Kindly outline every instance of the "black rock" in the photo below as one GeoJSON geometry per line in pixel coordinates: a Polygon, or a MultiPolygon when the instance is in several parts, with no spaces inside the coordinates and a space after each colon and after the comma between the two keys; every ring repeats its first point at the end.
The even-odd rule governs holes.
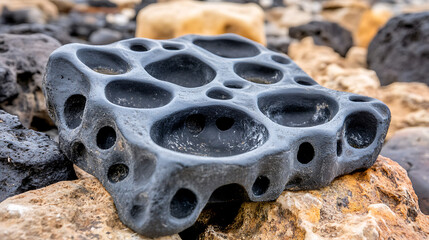
{"type": "Polygon", "coordinates": [[[0,15],[0,24],[13,24],[34,23],[44,23],[45,21],[43,13],[37,8],[31,8],[16,10],[10,10],[6,7],[4,7],[1,14],[0,15]]]}
{"type": "Polygon", "coordinates": [[[113,30],[105,28],[101,28],[92,33],[89,38],[89,42],[92,44],[98,44],[96,45],[105,44],[109,44],[118,41],[122,39],[122,36],[120,32],[113,30]]]}
{"type": "Polygon", "coordinates": [[[337,23],[324,21],[314,21],[300,26],[294,27],[289,28],[289,36],[300,40],[306,37],[311,36],[313,39],[315,44],[318,45],[327,46],[332,48],[343,57],[347,54],[348,50],[353,46],[353,38],[350,32],[339,25],[337,23]]]}
{"type": "Polygon", "coordinates": [[[67,16],[63,16],[51,24],[59,26],[66,30],[70,36],[79,38],[83,40],[87,41],[92,33],[101,28],[103,28],[107,25],[106,18],[106,14],[102,13],[83,13],[73,11],[75,12],[70,12],[67,16]]]}
{"type": "Polygon", "coordinates": [[[419,200],[419,205],[422,212],[429,215],[429,148],[428,150],[429,142],[429,127],[414,127],[400,130],[388,141],[382,149],[381,155],[388,157],[397,162],[406,170],[411,181],[412,181],[413,187],[419,200]]]}
{"type": "Polygon", "coordinates": [[[31,190],[41,188],[60,181],[77,179],[72,165],[60,151],[57,144],[51,140],[45,134],[24,128],[19,121],[17,117],[0,110],[0,202],[9,197],[31,190]]]}
{"type": "Polygon", "coordinates": [[[368,67],[376,72],[379,78],[381,85],[386,85],[396,82],[421,82],[429,85],[429,78],[426,70],[429,69],[429,12],[420,12],[422,13],[405,14],[397,16],[389,20],[383,28],[378,32],[369,45],[368,50],[367,59],[368,67]]]}
{"type": "Polygon", "coordinates": [[[267,48],[273,51],[274,51],[286,54],[288,53],[288,49],[291,42],[291,40],[289,37],[283,36],[267,36],[267,48]]]}
{"type": "MultiPolygon", "coordinates": [[[[17,96],[19,92],[18,89],[17,83],[13,73],[9,69],[5,67],[0,65],[0,102],[2,102],[13,98],[17,96]]],[[[0,45],[1,47],[1,43],[0,41],[0,45]]],[[[2,51],[1,49],[0,52],[2,51]]]]}
{"type": "Polygon", "coordinates": [[[72,42],[71,38],[66,29],[62,28],[62,27],[50,24],[41,24],[35,23],[33,24],[25,24],[13,25],[0,28],[0,33],[16,34],[23,35],[27,35],[39,33],[47,35],[58,40],[61,44],[65,44],[70,43],[72,42]]]}
{"type": "Polygon", "coordinates": [[[207,203],[220,203],[234,201],[270,201],[276,199],[284,189],[312,189],[326,186],[336,177],[373,164],[381,148],[390,120],[390,112],[386,105],[376,99],[327,89],[319,85],[286,56],[268,50],[259,44],[233,34],[212,37],[192,35],[161,41],[138,38],[122,41],[106,46],[94,46],[71,44],[61,47],[51,55],[44,80],[44,90],[51,115],[59,128],[60,148],[80,167],[97,177],[113,197],[120,218],[127,226],[146,236],[153,237],[180,232],[193,224],[207,203]]]}

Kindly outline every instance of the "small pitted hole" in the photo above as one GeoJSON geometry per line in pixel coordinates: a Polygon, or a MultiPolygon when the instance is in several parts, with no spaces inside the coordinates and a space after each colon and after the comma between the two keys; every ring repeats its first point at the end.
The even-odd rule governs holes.
{"type": "Polygon", "coordinates": [[[313,146],[309,143],[307,142],[303,142],[299,147],[297,155],[297,159],[300,163],[305,164],[306,164],[313,160],[315,153],[313,146]]]}
{"type": "Polygon", "coordinates": [[[283,73],[279,70],[274,68],[262,65],[251,63],[238,63],[234,66],[234,70],[236,74],[242,78],[251,82],[257,83],[260,84],[271,84],[279,82],[283,77],[283,73]]]}
{"type": "Polygon", "coordinates": [[[119,182],[123,180],[128,176],[129,170],[128,166],[127,166],[124,164],[115,164],[108,168],[108,178],[110,182],[115,183],[119,182]]]}
{"type": "Polygon", "coordinates": [[[350,96],[349,99],[350,101],[355,102],[369,102],[373,100],[372,98],[364,96],[350,96]]]}
{"type": "Polygon", "coordinates": [[[227,39],[217,39],[215,40],[198,40],[194,41],[194,44],[218,56],[229,58],[237,58],[252,57],[258,55],[260,52],[256,47],[251,44],[247,43],[243,41],[227,39]]]}
{"type": "Polygon", "coordinates": [[[106,86],[105,91],[106,98],[112,103],[120,106],[132,108],[154,108],[161,107],[167,104],[171,101],[172,97],[171,93],[164,89],[148,83],[144,83],[135,81],[121,80],[117,80],[112,82],[111,82],[106,86]]]}
{"type": "Polygon", "coordinates": [[[101,149],[108,149],[112,147],[115,144],[116,140],[116,134],[115,130],[112,127],[106,126],[102,128],[101,128],[98,133],[96,138],[97,144],[97,146],[101,149]]]}
{"type": "Polygon", "coordinates": [[[286,188],[291,188],[301,185],[301,184],[303,181],[303,179],[302,178],[298,176],[293,176],[295,177],[291,178],[289,182],[287,183],[286,188]]]}
{"type": "Polygon", "coordinates": [[[144,208],[143,206],[139,205],[135,205],[131,208],[130,213],[131,217],[134,219],[139,219],[141,216],[143,212],[144,208]]]}
{"type": "Polygon", "coordinates": [[[289,64],[291,61],[288,59],[284,57],[276,55],[274,55],[270,58],[272,58],[272,60],[281,64],[289,64]]]}
{"type": "Polygon", "coordinates": [[[199,59],[190,55],[177,55],[170,58],[149,64],[144,68],[148,73],[154,77],[160,80],[165,81],[176,84],[180,86],[187,87],[191,88],[198,87],[205,85],[212,81],[216,77],[216,72],[208,65],[199,59]]]}
{"type": "Polygon", "coordinates": [[[86,98],[82,95],[77,94],[71,96],[66,100],[64,108],[64,115],[66,124],[70,129],[74,129],[78,127],[81,124],[84,111],[86,103],[86,98]]]}
{"type": "Polygon", "coordinates": [[[141,44],[134,44],[130,46],[130,49],[133,51],[139,52],[143,52],[148,51],[148,48],[145,46],[141,44]]]}
{"type": "Polygon", "coordinates": [[[190,133],[195,135],[198,134],[203,131],[203,130],[205,126],[205,116],[201,114],[195,114],[188,116],[185,122],[185,124],[190,133]]]}
{"type": "Polygon", "coordinates": [[[310,77],[302,76],[298,76],[300,77],[295,77],[294,79],[296,83],[301,84],[299,85],[310,86],[317,85],[317,82],[316,82],[312,79],[310,77]]]}
{"type": "Polygon", "coordinates": [[[225,100],[232,99],[232,95],[228,92],[224,90],[220,89],[212,89],[207,92],[207,96],[213,99],[225,100]]]}
{"type": "Polygon", "coordinates": [[[341,140],[337,140],[337,156],[341,156],[342,152],[342,141],[341,140]]]}
{"type": "Polygon", "coordinates": [[[371,113],[367,112],[357,112],[347,117],[345,124],[345,134],[348,144],[354,148],[360,149],[368,147],[374,140],[376,136],[377,130],[377,120],[371,113]]]}
{"type": "Polygon", "coordinates": [[[87,66],[94,71],[102,74],[111,75],[116,75],[125,73],[129,71],[129,66],[126,61],[114,54],[102,51],[94,50],[82,49],[77,51],[77,56],[81,62],[87,66]]]}
{"type": "Polygon", "coordinates": [[[234,122],[235,122],[233,118],[225,117],[221,117],[216,120],[216,125],[219,130],[224,131],[228,130],[229,129],[233,126],[234,122]]]}
{"type": "Polygon", "coordinates": [[[76,142],[73,144],[72,151],[72,158],[71,160],[75,163],[76,163],[80,162],[84,160],[84,157],[86,153],[86,149],[84,145],[80,142],[76,142]]]}
{"type": "Polygon", "coordinates": [[[225,82],[224,85],[225,87],[233,89],[240,89],[244,88],[244,84],[242,82],[234,81],[228,81],[230,82],[225,82]]]}
{"type": "Polygon", "coordinates": [[[178,190],[172,199],[171,203],[170,204],[170,213],[173,217],[178,218],[180,219],[185,218],[192,214],[197,205],[197,198],[195,194],[191,191],[183,188],[178,190]]]}
{"type": "Polygon", "coordinates": [[[167,50],[180,50],[181,48],[181,46],[172,45],[168,44],[165,44],[164,46],[163,44],[163,48],[167,50]]]}
{"type": "Polygon", "coordinates": [[[267,191],[269,187],[270,181],[266,176],[259,176],[255,181],[252,187],[253,194],[256,196],[259,196],[263,194],[267,191]]]}

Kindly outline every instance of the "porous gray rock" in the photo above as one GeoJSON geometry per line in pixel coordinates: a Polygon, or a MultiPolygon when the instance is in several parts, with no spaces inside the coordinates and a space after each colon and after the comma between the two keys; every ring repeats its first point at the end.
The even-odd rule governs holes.
{"type": "Polygon", "coordinates": [[[376,72],[380,80],[381,85],[387,85],[396,82],[421,82],[429,85],[429,79],[426,71],[429,67],[429,12],[422,12],[418,13],[403,14],[390,19],[382,29],[381,28],[369,45],[368,50],[367,59],[368,67],[376,72]]]}
{"type": "Polygon", "coordinates": [[[57,143],[54,142],[45,134],[24,128],[17,117],[0,110],[0,202],[9,197],[31,190],[41,188],[60,181],[77,179],[72,164],[61,152],[58,147],[57,143]]]}
{"type": "Polygon", "coordinates": [[[121,33],[115,30],[113,30],[105,28],[101,28],[92,33],[89,38],[89,42],[92,44],[100,45],[105,44],[109,44],[118,41],[122,39],[122,37],[121,33]]]}
{"type": "Polygon", "coordinates": [[[51,24],[43,24],[34,23],[30,24],[20,24],[16,25],[4,26],[0,29],[0,33],[16,34],[23,35],[27,35],[39,33],[44,34],[56,39],[57,40],[62,44],[66,44],[72,42],[72,40],[66,29],[63,28],[59,26],[51,24]]]}
{"type": "Polygon", "coordinates": [[[173,234],[182,231],[193,224],[206,204],[234,201],[270,201],[276,199],[285,189],[313,189],[328,185],[335,177],[373,165],[380,150],[390,122],[390,112],[386,105],[376,99],[327,89],[320,86],[285,55],[273,52],[256,43],[233,34],[205,36],[190,35],[170,40],[153,40],[138,38],[122,41],[106,46],[93,46],[74,44],[63,46],[51,55],[44,80],[44,89],[50,114],[59,128],[60,147],[77,165],[98,178],[113,197],[121,220],[135,231],[149,237],[173,234]]]}

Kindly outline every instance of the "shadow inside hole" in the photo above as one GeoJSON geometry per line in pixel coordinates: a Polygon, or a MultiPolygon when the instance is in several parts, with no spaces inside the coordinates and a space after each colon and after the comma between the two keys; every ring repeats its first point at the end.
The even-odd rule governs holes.
{"type": "Polygon", "coordinates": [[[164,47],[163,48],[167,50],[179,50],[183,47],[174,45],[166,44],[162,46],[164,47]]]}
{"type": "Polygon", "coordinates": [[[252,82],[260,84],[273,84],[278,82],[283,78],[283,74],[280,70],[270,67],[258,64],[252,63],[238,63],[234,66],[234,70],[237,75],[246,80],[252,82]]]}
{"type": "Polygon", "coordinates": [[[129,71],[129,66],[125,60],[114,54],[102,51],[86,49],[81,49],[77,51],[77,56],[81,62],[87,66],[94,71],[102,74],[111,75],[116,75],[125,73],[129,71]]]}
{"type": "Polygon", "coordinates": [[[315,152],[313,147],[310,143],[306,142],[303,142],[299,147],[297,155],[297,159],[300,163],[305,164],[307,164],[312,161],[315,155],[315,152]]]}
{"type": "Polygon", "coordinates": [[[185,122],[186,127],[189,131],[190,133],[194,134],[198,134],[203,131],[203,130],[205,126],[205,116],[201,114],[194,114],[189,116],[188,116],[185,122]]]}
{"type": "Polygon", "coordinates": [[[108,178],[110,182],[115,183],[119,182],[123,180],[128,176],[129,170],[128,166],[125,166],[127,165],[120,163],[122,164],[115,164],[108,168],[108,178]]]}
{"type": "Polygon", "coordinates": [[[207,96],[213,99],[223,100],[227,100],[232,99],[232,95],[228,92],[224,90],[220,89],[212,89],[207,92],[207,96]]]}
{"type": "Polygon", "coordinates": [[[217,39],[213,40],[196,40],[192,43],[218,56],[229,58],[237,58],[252,57],[258,55],[260,52],[256,47],[251,44],[239,40],[225,39],[217,39]]]}
{"type": "Polygon", "coordinates": [[[101,149],[108,149],[112,147],[115,144],[116,140],[116,132],[113,128],[109,126],[104,126],[106,127],[101,128],[97,134],[96,140],[97,144],[97,146],[101,149]]]}
{"type": "Polygon", "coordinates": [[[86,154],[86,149],[84,145],[80,142],[76,142],[73,144],[72,151],[72,158],[71,160],[76,164],[83,161],[86,154]]]}
{"type": "Polygon", "coordinates": [[[195,194],[191,191],[187,189],[183,188],[180,188],[173,197],[170,203],[170,214],[174,217],[180,219],[185,218],[192,214],[197,205],[197,198],[195,194]]]}
{"type": "Polygon", "coordinates": [[[347,117],[345,123],[345,135],[347,142],[351,147],[359,149],[365,148],[372,144],[376,136],[377,130],[377,119],[371,113],[367,112],[358,112],[353,114],[352,114],[347,117]]]}
{"type": "Polygon", "coordinates": [[[235,121],[233,118],[227,117],[221,117],[216,120],[216,125],[219,130],[224,131],[229,130],[233,125],[235,121]]]}
{"type": "Polygon", "coordinates": [[[355,102],[369,102],[373,100],[372,98],[364,96],[350,96],[349,99],[350,101],[355,102]]]}
{"type": "Polygon", "coordinates": [[[268,189],[270,184],[270,180],[265,176],[259,176],[255,181],[252,187],[252,191],[255,196],[259,196],[265,193],[268,189]]]}
{"type": "Polygon", "coordinates": [[[270,58],[272,58],[272,60],[278,63],[283,64],[289,64],[291,61],[288,59],[284,57],[276,55],[274,55],[270,58]]]}
{"type": "Polygon", "coordinates": [[[86,98],[82,95],[78,94],[70,96],[67,100],[66,100],[64,108],[64,116],[66,124],[70,129],[74,129],[78,127],[81,123],[86,104],[86,98]]]}
{"type": "Polygon", "coordinates": [[[224,85],[225,87],[233,89],[240,89],[244,88],[244,84],[242,82],[234,81],[227,81],[229,82],[225,82],[224,85]]]}
{"type": "Polygon", "coordinates": [[[148,51],[148,48],[145,46],[141,44],[134,44],[130,46],[130,50],[138,52],[143,52],[148,51]]]}
{"type": "Polygon", "coordinates": [[[318,83],[309,77],[301,76],[299,76],[294,78],[295,82],[301,85],[305,86],[309,86],[318,85],[318,83]]]}
{"type": "Polygon", "coordinates": [[[336,151],[337,149],[336,153],[337,151],[337,156],[341,156],[342,152],[342,141],[341,140],[337,140],[337,147],[336,151]]]}

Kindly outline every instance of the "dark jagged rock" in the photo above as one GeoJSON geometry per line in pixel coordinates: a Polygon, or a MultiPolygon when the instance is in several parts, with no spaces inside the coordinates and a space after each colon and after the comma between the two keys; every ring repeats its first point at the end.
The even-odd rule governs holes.
{"type": "Polygon", "coordinates": [[[233,34],[210,37],[188,35],[177,39],[160,41],[138,38],[122,41],[106,46],[93,46],[74,44],[63,46],[51,55],[44,80],[44,90],[51,115],[59,128],[59,144],[68,157],[85,170],[97,177],[113,197],[121,220],[135,231],[150,237],[177,233],[192,225],[206,204],[236,201],[270,201],[276,199],[285,189],[312,189],[326,186],[336,177],[373,164],[381,148],[390,120],[390,112],[386,105],[376,99],[327,89],[319,85],[286,56],[268,50],[261,45],[233,34]]]}
{"type": "Polygon", "coordinates": [[[428,150],[429,143],[429,127],[416,127],[414,128],[408,128],[398,131],[387,143],[383,148],[381,152],[382,155],[388,157],[397,162],[406,170],[411,181],[412,181],[413,187],[419,200],[419,205],[422,212],[429,215],[429,148],[428,150]]]}
{"type": "Polygon", "coordinates": [[[314,21],[300,26],[294,27],[289,28],[289,36],[300,40],[306,37],[311,36],[313,39],[315,44],[318,45],[329,46],[342,56],[345,57],[348,51],[353,45],[353,39],[351,33],[336,23],[332,22],[322,21],[314,21]]]}
{"type": "Polygon", "coordinates": [[[0,34],[0,108],[10,113],[18,116],[25,127],[33,127],[39,130],[47,130],[55,126],[48,116],[42,90],[42,79],[45,67],[50,53],[61,45],[58,41],[48,36],[42,34],[24,35],[0,34]]]}
{"type": "Polygon", "coordinates": [[[0,33],[17,34],[22,35],[26,35],[39,33],[44,34],[56,39],[62,44],[66,44],[72,42],[70,36],[66,30],[66,29],[62,28],[62,27],[50,24],[42,24],[34,23],[32,24],[23,24],[7,26],[0,29],[0,33]]]}
{"type": "Polygon", "coordinates": [[[59,149],[57,144],[51,140],[45,134],[24,128],[17,117],[0,110],[0,202],[9,197],[31,190],[41,188],[60,181],[76,179],[72,163],[66,159],[59,149]]]}
{"type": "Polygon", "coordinates": [[[380,80],[381,85],[387,85],[396,82],[422,82],[429,85],[429,79],[427,76],[427,69],[429,69],[429,12],[420,12],[422,13],[405,14],[397,16],[389,20],[383,28],[378,32],[369,45],[367,59],[368,67],[376,72],[380,80]]]}

